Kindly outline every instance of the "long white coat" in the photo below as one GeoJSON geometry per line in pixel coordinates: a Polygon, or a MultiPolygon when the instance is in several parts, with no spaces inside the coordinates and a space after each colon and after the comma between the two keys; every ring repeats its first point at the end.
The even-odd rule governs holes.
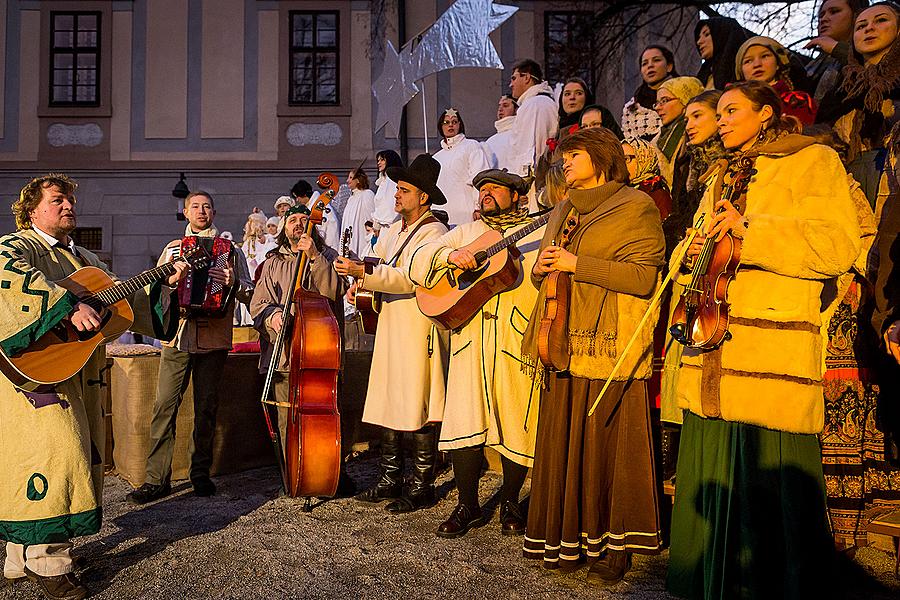
{"type": "MultiPolygon", "coordinates": [[[[343,212],[341,220],[341,232],[345,231],[347,227],[352,227],[352,236],[349,249],[358,257],[363,257],[368,242],[364,222],[372,220],[375,206],[375,193],[368,189],[364,190],[357,190],[352,191],[343,212]]],[[[332,247],[340,251],[339,244],[332,247]]]]}
{"type": "Polygon", "coordinates": [[[522,176],[526,176],[529,166],[535,166],[537,161],[547,150],[546,140],[556,137],[558,130],[558,108],[553,96],[553,89],[545,81],[528,88],[517,100],[519,104],[512,135],[511,148],[515,149],[514,167],[511,171],[522,176]]]}
{"type": "Polygon", "coordinates": [[[492,168],[480,142],[466,138],[463,133],[441,142],[442,149],[433,156],[441,165],[437,186],[447,199],[447,204],[437,208],[447,211],[450,226],[473,222],[473,212],[478,208],[478,192],[472,184],[474,176],[484,170],[492,168]]]}
{"type": "MultiPolygon", "coordinates": [[[[515,245],[522,252],[520,277],[513,288],[494,297],[465,325],[450,335],[450,361],[446,402],[439,446],[441,450],[459,449],[483,444],[495,448],[500,454],[521,465],[532,466],[539,408],[540,388],[521,368],[521,352],[522,338],[539,291],[531,284],[529,275],[536,260],[543,233],[542,228],[522,239],[515,245]]],[[[414,254],[410,267],[411,280],[421,284],[434,280],[447,267],[449,254],[490,230],[481,220],[458,226],[432,243],[423,246],[414,254]]]]}
{"type": "Polygon", "coordinates": [[[377,187],[374,199],[373,223],[379,223],[384,226],[388,225],[398,220],[399,216],[394,210],[395,202],[395,195],[397,187],[395,182],[388,178],[386,174],[381,174],[376,181],[377,187]]]}
{"type": "Polygon", "coordinates": [[[515,159],[517,154],[512,146],[512,130],[516,121],[516,116],[512,115],[495,121],[495,125],[496,133],[483,142],[484,150],[490,161],[493,168],[506,169],[511,172],[514,172],[516,168],[515,159]]]}
{"type": "MultiPolygon", "coordinates": [[[[427,423],[440,421],[444,410],[445,392],[445,378],[448,359],[448,345],[446,333],[440,331],[419,311],[414,294],[415,285],[408,279],[407,270],[409,258],[418,247],[441,236],[448,230],[441,222],[424,224],[416,230],[412,239],[403,250],[395,265],[381,264],[363,279],[362,285],[368,289],[384,292],[362,420],[398,431],[416,431],[427,423]]],[[[420,222],[432,213],[427,212],[416,222],[405,227],[401,219],[382,230],[374,249],[374,254],[388,262],[420,222]]]]}

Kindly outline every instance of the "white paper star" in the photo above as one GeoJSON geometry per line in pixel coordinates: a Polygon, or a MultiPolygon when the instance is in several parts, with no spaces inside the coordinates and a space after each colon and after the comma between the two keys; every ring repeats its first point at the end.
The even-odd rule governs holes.
{"type": "Polygon", "coordinates": [[[389,125],[388,131],[398,136],[403,107],[418,93],[419,89],[408,76],[409,67],[401,62],[401,58],[392,44],[389,40],[386,47],[382,73],[373,84],[372,89],[377,102],[377,113],[374,125],[376,131],[380,130],[385,124],[389,125]]]}

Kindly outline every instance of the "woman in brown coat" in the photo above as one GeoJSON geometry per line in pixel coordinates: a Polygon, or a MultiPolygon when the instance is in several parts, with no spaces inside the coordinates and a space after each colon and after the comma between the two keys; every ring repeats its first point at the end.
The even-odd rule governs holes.
{"type": "Polygon", "coordinates": [[[537,436],[530,505],[524,549],[525,557],[544,560],[545,567],[572,571],[585,562],[590,565],[589,581],[608,585],[621,580],[629,567],[631,552],[656,553],[660,543],[646,382],[651,373],[653,325],[657,315],[650,316],[629,353],[623,353],[657,287],[664,256],[664,241],[658,209],[648,195],[627,186],[628,176],[621,144],[607,129],[598,128],[579,131],[561,141],[559,148],[570,195],[553,209],[531,277],[542,288],[522,344],[525,363],[536,364],[540,323],[545,311],[546,277],[557,270],[572,278],[570,302],[567,317],[569,362],[567,369],[546,373],[537,436]],[[607,378],[614,379],[592,417],[587,415],[607,378]],[[568,229],[566,249],[555,244],[568,229]],[[620,373],[612,378],[613,366],[622,357],[620,373]]]}

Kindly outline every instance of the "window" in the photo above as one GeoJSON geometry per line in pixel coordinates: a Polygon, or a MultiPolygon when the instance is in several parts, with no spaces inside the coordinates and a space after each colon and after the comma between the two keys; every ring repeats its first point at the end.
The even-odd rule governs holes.
{"type": "Polygon", "coordinates": [[[595,37],[598,33],[595,29],[591,13],[580,11],[569,11],[565,12],[545,12],[545,50],[546,78],[551,81],[562,81],[571,77],[582,77],[593,91],[596,87],[594,63],[596,58],[595,45],[595,37]]]}
{"type": "Polygon", "coordinates": [[[338,13],[319,11],[291,11],[290,16],[290,80],[289,105],[335,105],[339,103],[338,85],[339,77],[339,50],[338,13]]]}
{"type": "Polygon", "coordinates": [[[94,251],[100,251],[103,247],[103,229],[100,227],[76,227],[71,236],[76,245],[94,251]]]}
{"type": "Polygon", "coordinates": [[[100,64],[100,24],[101,16],[99,12],[85,12],[69,13],[51,12],[50,91],[50,106],[98,106],[100,102],[99,72],[100,64]]]}

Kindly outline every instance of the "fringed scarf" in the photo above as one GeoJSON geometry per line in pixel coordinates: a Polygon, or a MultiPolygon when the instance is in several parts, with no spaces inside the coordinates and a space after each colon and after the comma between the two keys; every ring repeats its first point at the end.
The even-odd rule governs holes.
{"type": "MultiPolygon", "coordinates": [[[[841,71],[843,79],[839,90],[845,94],[842,104],[861,104],[853,118],[849,139],[848,162],[852,162],[859,154],[862,148],[862,140],[864,125],[867,116],[873,116],[882,121],[892,115],[885,114],[885,100],[900,87],[900,41],[895,40],[891,47],[878,63],[871,65],[860,63],[855,53],[850,54],[847,65],[841,71]]],[[[874,141],[880,145],[884,142],[879,139],[874,141]]],[[[878,132],[882,135],[888,132],[878,132]]]]}
{"type": "Polygon", "coordinates": [[[701,177],[705,172],[721,158],[726,155],[726,151],[718,135],[714,135],[701,144],[694,146],[688,146],[691,158],[686,186],[688,191],[694,191],[699,187],[701,177]]]}
{"type": "Polygon", "coordinates": [[[667,161],[672,161],[675,154],[684,135],[686,127],[686,119],[682,116],[666,125],[662,125],[656,144],[660,151],[667,161]]]}
{"type": "MultiPolygon", "coordinates": [[[[616,346],[618,323],[616,293],[599,286],[574,280],[573,276],[568,317],[569,350],[571,355],[616,357],[616,346]]],[[[567,249],[577,255],[582,241],[590,246],[591,236],[612,233],[602,226],[603,217],[612,214],[631,197],[626,194],[617,194],[626,186],[618,182],[610,182],[591,189],[574,189],[569,191],[568,199],[554,210],[578,213],[580,222],[570,239],[567,249]]],[[[543,366],[538,359],[538,338],[546,295],[546,286],[542,285],[529,324],[523,337],[522,356],[522,370],[538,381],[542,381],[545,375],[543,366]]],[[[546,231],[542,247],[546,247],[546,240],[560,238],[561,232],[567,224],[568,218],[557,220],[552,218],[547,227],[557,227],[555,232],[546,231]]]]}
{"type": "Polygon", "coordinates": [[[660,177],[660,172],[659,159],[657,153],[650,143],[644,140],[635,138],[628,138],[624,142],[631,146],[635,154],[636,167],[634,176],[630,178],[630,184],[634,187],[641,183],[654,177],[660,177]]]}

